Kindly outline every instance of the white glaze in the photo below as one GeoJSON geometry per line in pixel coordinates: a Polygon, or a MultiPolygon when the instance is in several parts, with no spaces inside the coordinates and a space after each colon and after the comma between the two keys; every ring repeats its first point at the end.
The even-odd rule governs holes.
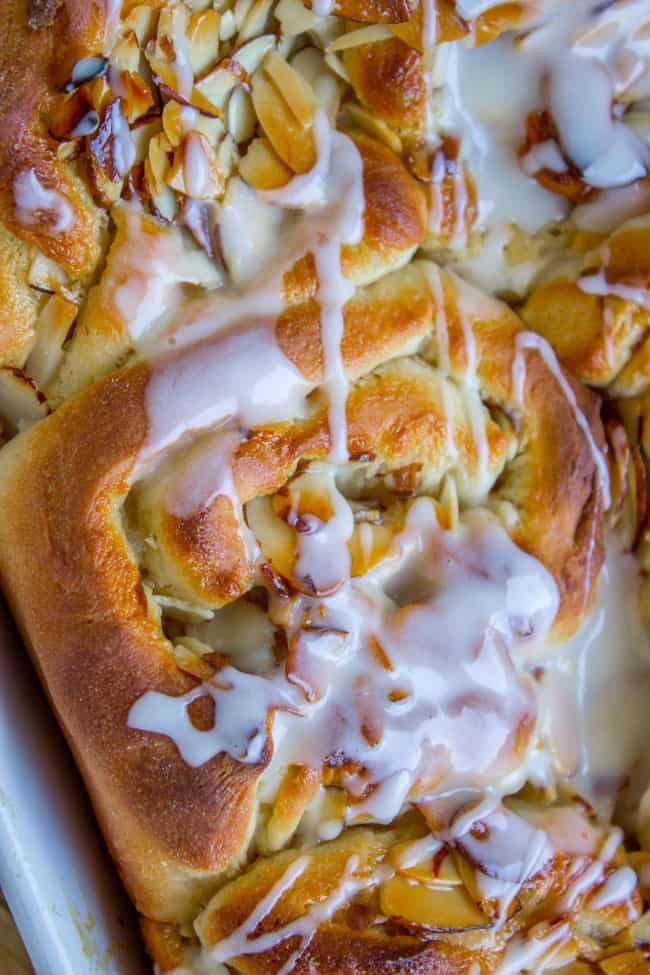
{"type": "Polygon", "coordinates": [[[300,958],[308,948],[320,925],[326,922],[351,899],[359,893],[389,878],[393,871],[389,865],[381,864],[364,876],[355,876],[359,866],[358,857],[353,856],[348,859],[339,883],[326,898],[311,905],[304,914],[288,924],[267,934],[252,938],[250,936],[260,922],[269,914],[273,907],[292,886],[309,864],[309,856],[303,856],[292,862],[285,873],[242,925],[226,938],[212,946],[204,949],[204,956],[211,961],[221,962],[244,955],[260,953],[271,949],[286,940],[299,936],[301,940],[299,947],[293,951],[277,975],[290,975],[300,958]]]}
{"type": "Polygon", "coordinates": [[[341,345],[344,327],[343,308],[354,292],[354,287],[344,276],[341,264],[341,246],[357,244],[361,240],[365,205],[362,162],[357,148],[347,136],[332,129],[325,113],[320,109],[315,112],[313,127],[317,152],[317,162],[309,173],[295,176],[283,188],[257,193],[263,202],[286,208],[302,207],[308,218],[300,229],[314,255],[319,281],[318,299],[321,311],[321,335],[324,365],[324,388],[330,401],[329,418],[331,444],[330,459],[338,464],[347,460],[347,426],[345,410],[348,390],[348,382],[342,357],[341,345]]]}
{"type": "Polygon", "coordinates": [[[186,189],[190,196],[196,198],[201,198],[205,192],[210,173],[207,158],[202,146],[200,136],[196,133],[190,133],[185,140],[184,149],[184,173],[186,189]]]}
{"type": "Polygon", "coordinates": [[[336,487],[334,470],[330,469],[325,472],[327,487],[327,494],[333,509],[333,515],[328,521],[318,523],[312,531],[300,534],[298,541],[298,558],[295,571],[298,578],[310,577],[316,592],[330,593],[341,587],[349,578],[351,561],[347,543],[351,536],[354,528],[353,514],[348,503],[336,487]]]}
{"type": "MultiPolygon", "coordinates": [[[[267,708],[287,708],[273,720],[274,761],[280,768],[293,763],[320,766],[325,758],[342,750],[366,770],[346,778],[347,791],[361,802],[350,807],[350,817],[389,821],[397,815],[409,791],[427,789],[432,761],[441,774],[440,790],[470,785],[480,787],[525,765],[525,751],[513,755],[511,741],[522,720],[535,715],[535,703],[529,682],[513,670],[507,650],[520,640],[519,631],[533,632],[542,642],[558,607],[554,583],[540,565],[519,551],[500,527],[488,517],[472,516],[457,536],[440,530],[429,500],[414,502],[407,524],[381,574],[359,585],[348,582],[327,598],[299,597],[288,638],[301,635],[292,626],[338,631],[344,635],[324,656],[321,643],[307,640],[301,651],[313,655],[325,692],[308,699],[301,684],[277,672],[259,685],[260,697],[202,685],[216,702],[217,726],[211,733],[191,729],[185,716],[190,697],[176,698],[159,695],[137,703],[137,726],[169,735],[186,754],[206,760],[223,749],[240,758],[265,724],[267,708]],[[367,641],[377,638],[391,662],[392,671],[380,666],[367,641]],[[236,715],[220,734],[220,698],[227,698],[228,715],[236,715]],[[395,689],[407,694],[400,700],[390,700],[395,689]],[[412,590],[412,579],[419,578],[418,593],[412,590]],[[383,790],[367,791],[390,781],[383,790]],[[368,738],[369,727],[380,737],[368,738]]],[[[310,661],[299,670],[309,681],[310,661]]]]}
{"type": "Polygon", "coordinates": [[[603,884],[590,899],[589,906],[591,910],[600,910],[613,904],[619,903],[630,898],[637,886],[637,875],[631,867],[621,867],[610,875],[603,884]]]}
{"type": "Polygon", "coordinates": [[[13,184],[13,194],[15,205],[15,218],[22,226],[38,228],[47,234],[61,233],[69,229],[74,221],[74,211],[68,199],[56,190],[47,189],[40,181],[34,169],[20,171],[15,178],[13,184]]]}
{"type": "Polygon", "coordinates": [[[510,941],[497,971],[497,975],[519,975],[524,971],[531,971],[536,972],[548,966],[554,956],[569,940],[571,936],[571,929],[569,924],[565,922],[551,927],[547,934],[539,937],[528,935],[517,936],[510,941]]]}
{"type": "Polygon", "coordinates": [[[158,332],[158,326],[170,315],[175,316],[183,295],[182,285],[189,284],[211,289],[222,283],[222,275],[206,255],[190,247],[178,231],[159,226],[146,219],[142,212],[128,204],[120,204],[120,216],[125,225],[123,241],[111,249],[106,271],[96,289],[97,306],[107,310],[111,317],[132,340],[137,347],[145,347],[158,332]]]}
{"type": "Polygon", "coordinates": [[[228,328],[232,316],[239,320],[242,315],[242,304],[236,300],[231,306],[227,298],[206,304],[193,323],[198,329],[207,324],[210,329],[215,328],[216,336],[201,343],[184,345],[179,339],[177,347],[153,360],[151,377],[147,389],[147,407],[149,418],[148,440],[141,452],[135,476],[139,474],[148,461],[192,433],[221,426],[230,419],[236,419],[247,428],[280,419],[299,416],[303,413],[305,397],[311,386],[284,354],[275,340],[268,304],[258,297],[265,317],[255,317],[252,309],[245,326],[228,328]],[[223,321],[223,335],[217,326],[223,321]]]}
{"type": "MultiPolygon", "coordinates": [[[[526,272],[523,266],[512,267],[503,248],[509,239],[512,223],[531,235],[567,216],[571,208],[566,199],[543,188],[533,177],[543,167],[562,174],[568,169],[561,148],[589,185],[607,189],[632,186],[647,172],[650,150],[621,113],[612,111],[612,101],[625,93],[626,99],[650,68],[650,54],[642,27],[649,20],[646,0],[624,0],[595,12],[593,0],[560,3],[551,0],[536,6],[533,21],[525,20],[520,30],[510,32],[476,49],[461,41],[439,46],[436,56],[434,115],[429,139],[435,147],[442,133],[460,140],[459,174],[464,164],[476,184],[478,209],[475,229],[483,235],[481,243],[468,254],[463,234],[456,234],[450,243],[453,265],[491,290],[525,290],[526,272]],[[534,147],[520,159],[526,116],[548,108],[559,131],[561,146],[548,141],[534,147]],[[513,275],[524,276],[523,287],[512,287],[513,275]]],[[[442,160],[438,152],[434,157],[430,229],[434,235],[440,234],[442,215],[437,187],[443,175],[442,160]]],[[[458,6],[470,19],[495,4],[466,3],[458,6]]],[[[542,253],[532,259],[541,267],[546,259],[542,253]]],[[[528,270],[528,282],[539,267],[528,270]]]]}
{"type": "Polygon", "coordinates": [[[121,99],[117,98],[111,104],[108,110],[110,117],[112,139],[111,144],[112,157],[116,172],[120,178],[124,178],[133,165],[136,156],[136,152],[129,126],[121,106],[121,99]]]}
{"type": "Polygon", "coordinates": [[[576,396],[563,371],[551,346],[542,336],[532,332],[520,332],[516,338],[517,352],[513,362],[513,393],[517,402],[523,405],[525,393],[526,373],[526,361],[524,353],[528,350],[537,352],[543,359],[547,367],[551,372],[570,406],[576,421],[583,433],[590,449],[597,470],[605,508],[609,507],[611,499],[608,467],[602,452],[596,443],[589,423],[577,403],[576,396]]]}
{"type": "Polygon", "coordinates": [[[266,713],[275,709],[296,709],[299,697],[284,682],[246,673],[227,665],[219,672],[214,682],[204,682],[182,696],[175,697],[153,691],[147,692],[138,699],[130,710],[128,724],[132,729],[164,735],[172,739],[186,764],[192,767],[199,767],[219,753],[226,753],[244,764],[256,764],[261,760],[266,741],[266,713]],[[216,707],[215,721],[212,729],[200,730],[194,726],[188,712],[188,705],[206,695],[212,698],[216,707]],[[241,706],[244,701],[254,702],[252,707],[241,706]]]}
{"type": "Polygon", "coordinates": [[[591,802],[605,821],[611,818],[619,789],[631,772],[643,785],[649,772],[644,744],[650,734],[650,716],[647,706],[650,690],[650,638],[641,619],[638,606],[640,582],[636,557],[621,552],[618,539],[612,534],[606,540],[607,558],[599,580],[593,612],[579,632],[545,661],[541,706],[544,717],[541,731],[547,742],[548,753],[563,777],[571,777],[573,786],[591,802]]]}

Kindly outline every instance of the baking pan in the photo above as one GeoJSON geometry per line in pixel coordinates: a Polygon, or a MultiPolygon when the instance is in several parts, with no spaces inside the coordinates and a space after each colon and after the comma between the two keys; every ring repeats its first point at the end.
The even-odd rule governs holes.
{"type": "Polygon", "coordinates": [[[146,962],[138,934],[135,917],[104,846],[84,787],[4,603],[0,603],[0,883],[38,975],[151,975],[151,966],[146,962]]]}

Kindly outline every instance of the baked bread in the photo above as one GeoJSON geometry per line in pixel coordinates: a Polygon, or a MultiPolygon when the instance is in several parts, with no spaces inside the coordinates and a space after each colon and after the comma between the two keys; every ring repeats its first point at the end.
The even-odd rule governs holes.
{"type": "Polygon", "coordinates": [[[2,0],[2,126],[0,396],[0,581],[88,787],[101,828],[141,919],[146,945],[159,971],[209,974],[513,973],[559,967],[574,975],[650,972],[648,780],[642,721],[650,660],[625,658],[610,636],[622,630],[637,652],[647,642],[646,539],[646,359],[650,239],[643,104],[650,75],[650,17],[645,0],[593,3],[357,0],[196,0],[114,4],[2,0]],[[610,683],[634,683],[623,755],[588,746],[574,714],[594,661],[593,642],[604,652],[610,683]],[[575,91],[585,89],[595,126],[576,133],[575,91]],[[604,605],[619,562],[624,586],[604,605]]]}

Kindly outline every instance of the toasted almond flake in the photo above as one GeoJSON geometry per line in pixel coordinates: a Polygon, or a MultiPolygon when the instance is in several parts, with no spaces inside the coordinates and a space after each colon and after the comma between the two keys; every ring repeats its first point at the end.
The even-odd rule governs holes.
{"type": "Polygon", "coordinates": [[[261,64],[268,53],[275,46],[276,38],[274,34],[267,33],[248,41],[242,45],[237,47],[233,53],[232,58],[240,64],[245,70],[248,76],[252,76],[261,64]]]}
{"type": "MultiPolygon", "coordinates": [[[[164,107],[162,114],[162,127],[167,140],[170,146],[175,148],[180,144],[185,128],[183,120],[183,111],[192,112],[193,110],[186,107],[175,101],[171,100],[164,107]]],[[[198,116],[198,112],[194,113],[198,116]]]]}
{"type": "Polygon", "coordinates": [[[3,366],[0,370],[0,415],[12,432],[16,432],[28,425],[46,416],[48,411],[46,400],[34,381],[29,379],[22,370],[3,366]]]}
{"type": "Polygon", "coordinates": [[[205,137],[212,146],[216,146],[223,137],[226,128],[224,122],[221,118],[211,117],[201,113],[198,118],[193,129],[205,136],[205,137]]]}
{"type": "Polygon", "coordinates": [[[217,10],[207,9],[196,13],[191,17],[188,34],[188,48],[190,62],[195,76],[200,76],[215,64],[219,56],[219,35],[221,15],[217,10]]]}
{"type": "Polygon", "coordinates": [[[115,66],[123,70],[137,72],[140,60],[140,48],[137,36],[133,30],[126,30],[111,51],[111,66],[115,66]]]}
{"type": "Polygon", "coordinates": [[[192,90],[193,73],[190,61],[187,36],[189,27],[189,11],[183,4],[172,4],[161,9],[156,36],[156,53],[158,59],[165,59],[171,69],[173,80],[171,87],[180,95],[185,98],[189,98],[192,90]]]}
{"type": "Polygon", "coordinates": [[[342,35],[327,45],[326,52],[335,52],[348,49],[362,45],[371,44],[391,39],[393,35],[388,27],[389,26],[377,24],[364,27],[342,35]]]}
{"type": "Polygon", "coordinates": [[[179,209],[179,204],[175,193],[169,186],[164,185],[159,192],[152,193],[151,198],[151,203],[154,214],[167,221],[172,221],[176,215],[179,209]]]}
{"type": "Polygon", "coordinates": [[[227,126],[236,143],[248,142],[254,135],[256,123],[256,118],[250,94],[240,86],[233,91],[228,102],[227,119],[227,126]]]}
{"type": "Polygon", "coordinates": [[[262,190],[275,189],[285,185],[294,173],[278,156],[267,138],[258,138],[251,143],[246,154],[240,162],[240,173],[244,180],[255,189],[262,190]]]}
{"type": "Polygon", "coordinates": [[[130,10],[123,22],[124,29],[128,30],[132,30],[135,34],[141,47],[145,45],[154,35],[157,21],[157,11],[151,6],[147,4],[139,4],[130,10]]]}
{"type": "Polygon", "coordinates": [[[195,90],[207,100],[209,104],[223,114],[228,96],[238,82],[237,76],[232,72],[222,67],[217,67],[196,84],[195,90]]]}
{"type": "Polygon", "coordinates": [[[345,33],[345,22],[342,18],[335,16],[330,16],[323,18],[318,18],[317,22],[309,32],[311,41],[321,47],[324,48],[338,37],[345,33]]]}
{"type": "Polygon", "coordinates": [[[234,14],[237,26],[238,33],[242,28],[246,18],[255,1],[256,0],[236,0],[233,9],[234,14]]]}
{"type": "Polygon", "coordinates": [[[173,618],[186,622],[197,622],[206,621],[212,619],[214,614],[213,611],[175,596],[159,593],[153,593],[153,598],[164,613],[173,618]]]}
{"type": "Polygon", "coordinates": [[[226,41],[232,39],[237,33],[237,25],[234,13],[232,10],[227,10],[222,13],[220,24],[220,36],[221,40],[226,41]]]}
{"type": "Polygon", "coordinates": [[[344,88],[340,78],[331,71],[325,60],[323,52],[313,47],[307,47],[299,51],[291,60],[291,65],[310,85],[316,96],[317,102],[326,112],[331,124],[335,127],[342,99],[344,88]]]}
{"type": "Polygon", "coordinates": [[[188,195],[194,198],[204,198],[214,195],[209,192],[210,178],[210,161],[207,154],[213,152],[204,137],[192,132],[185,140],[184,144],[183,163],[186,190],[188,195]]]}
{"type": "Polygon", "coordinates": [[[340,59],[337,55],[329,52],[325,53],[325,61],[329,68],[348,85],[351,85],[351,81],[347,71],[340,59]]]}
{"type": "Polygon", "coordinates": [[[316,155],[315,143],[311,128],[302,126],[275,87],[259,72],[254,78],[252,95],[254,108],[264,131],[280,158],[296,173],[306,172],[315,165],[316,155]]]}
{"type": "Polygon", "coordinates": [[[184,0],[185,5],[193,12],[201,12],[206,10],[212,6],[211,0],[184,0]]]}
{"type": "Polygon", "coordinates": [[[94,79],[90,82],[83,86],[84,91],[89,102],[92,107],[97,113],[101,115],[104,109],[114,97],[105,75],[94,79]]]}
{"type": "Polygon", "coordinates": [[[189,107],[195,107],[201,114],[214,119],[222,118],[223,111],[202,94],[198,88],[194,87],[189,107]]]}
{"type": "Polygon", "coordinates": [[[239,32],[238,39],[240,43],[246,40],[253,38],[261,33],[265,30],[273,2],[273,0],[254,0],[254,1],[246,16],[239,32]]]}
{"type": "Polygon", "coordinates": [[[312,30],[318,22],[319,18],[309,10],[298,0],[280,0],[275,10],[275,15],[280,24],[283,34],[294,36],[312,30]]]}
{"type": "Polygon", "coordinates": [[[263,67],[266,74],[278,90],[300,124],[304,126],[311,125],[317,102],[312,88],[299,73],[294,70],[276,51],[270,51],[264,60],[263,67]]]}
{"type": "Polygon", "coordinates": [[[54,294],[47,301],[38,318],[36,325],[36,342],[26,362],[25,371],[40,387],[45,388],[51,381],[57,372],[63,357],[63,345],[77,313],[77,305],[58,294],[54,294]]]}
{"type": "Polygon", "coordinates": [[[169,153],[172,147],[164,133],[159,133],[150,140],[148,154],[145,166],[147,177],[151,185],[152,193],[160,193],[165,185],[170,167],[169,153]]]}
{"type": "Polygon", "coordinates": [[[398,135],[382,120],[373,115],[357,104],[351,102],[345,105],[345,116],[343,120],[344,127],[358,127],[372,137],[382,142],[397,154],[401,154],[403,150],[402,142],[398,135]]]}
{"type": "Polygon", "coordinates": [[[380,896],[381,912],[388,917],[399,917],[416,924],[426,926],[429,930],[457,931],[490,926],[489,921],[476,907],[464,886],[429,887],[397,874],[381,885],[380,896]]]}
{"type": "Polygon", "coordinates": [[[28,284],[40,291],[52,293],[64,291],[68,283],[68,277],[65,270],[58,264],[41,254],[37,253],[29,268],[28,277],[28,284]]]}

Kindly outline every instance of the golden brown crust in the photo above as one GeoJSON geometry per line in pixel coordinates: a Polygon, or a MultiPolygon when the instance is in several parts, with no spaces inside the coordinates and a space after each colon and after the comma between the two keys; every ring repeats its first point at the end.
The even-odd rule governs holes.
{"type": "Polygon", "coordinates": [[[3,175],[0,191],[0,218],[21,239],[33,244],[77,278],[84,277],[95,267],[101,252],[98,238],[99,216],[85,184],[71,165],[56,158],[57,143],[48,132],[48,113],[55,97],[69,79],[72,68],[79,57],[102,52],[105,26],[105,9],[102,0],[69,0],[59,3],[32,3],[28,0],[4,0],[0,6],[0,29],[3,39],[0,61],[0,165],[3,175]],[[70,225],[58,231],[47,212],[34,224],[21,220],[16,208],[14,181],[17,175],[25,170],[34,172],[43,186],[58,193],[73,210],[70,225]]]}
{"type": "Polygon", "coordinates": [[[32,255],[32,248],[20,240],[0,225],[0,363],[22,367],[33,340],[39,302],[38,293],[28,285],[27,281],[32,255]]]}
{"type": "MultiPolygon", "coordinates": [[[[327,459],[332,446],[324,380],[324,352],[316,254],[307,252],[284,274],[284,309],[274,322],[274,342],[312,387],[304,416],[239,430],[242,439],[228,460],[234,495],[220,494],[189,514],[172,510],[168,490],[196,442],[179,442],[152,467],[141,466],[152,423],[147,400],[154,374],[187,353],[183,347],[134,362],[137,339],[125,284],[147,283],[152,264],[177,269],[192,232],[221,284],[219,241],[206,241],[188,219],[189,203],[204,207],[188,193],[187,143],[174,93],[174,27],[147,46],[133,33],[119,54],[127,65],[142,64],[160,42],[169,76],[154,93],[124,96],[124,117],[155,131],[146,159],[105,192],[95,160],[59,152],[50,132],[54,102],[77,57],[102,51],[105,16],[100,0],[36,0],[31,4],[0,1],[7,39],[0,71],[0,115],[19,135],[17,147],[0,133],[0,160],[8,177],[0,196],[0,216],[10,229],[0,233],[0,296],[7,294],[6,322],[0,317],[0,358],[22,364],[31,347],[40,299],[26,286],[30,261],[37,249],[86,285],[102,253],[101,216],[94,203],[132,194],[138,205],[113,208],[114,236],[102,279],[82,296],[82,310],[51,393],[58,412],[9,444],[0,457],[0,581],[88,786],[116,863],[143,919],[144,939],[162,972],[193,964],[199,941],[209,948],[243,924],[298,853],[273,853],[290,842],[310,801],[329,787],[336,793],[346,768],[288,768],[270,807],[258,793],[259,778],[272,759],[270,733],[258,764],[244,764],[222,753],[195,769],[184,761],[173,739],[128,727],[129,710],[148,690],[179,697],[224,664],[217,650],[192,659],[191,636],[160,608],[166,598],[180,612],[201,613],[234,602],[317,592],[312,579],[298,578],[296,545],[260,547],[270,595],[250,590],[256,579],[239,508],[249,502],[267,504],[279,522],[286,514],[288,482],[312,461],[327,459]],[[56,234],[52,213],[26,223],[15,204],[14,179],[27,168],[73,212],[72,222],[56,234]],[[160,95],[164,115],[144,116],[160,95]],[[137,213],[138,234],[126,224],[137,213]]],[[[392,495],[376,546],[384,555],[417,494],[440,496],[445,487],[460,506],[489,505],[519,546],[543,563],[557,583],[561,605],[551,635],[559,641],[573,633],[588,611],[603,558],[603,493],[595,455],[578,417],[584,416],[598,451],[605,447],[598,398],[532,348],[517,346],[523,323],[505,304],[488,299],[430,263],[410,262],[429,230],[425,182],[432,164],[423,142],[427,91],[422,52],[422,7],[407,0],[337,0],[333,11],[354,21],[379,25],[379,41],[345,49],[342,58],[358,102],[345,125],[363,125],[364,112],[375,124],[349,130],[362,158],[365,208],[361,243],[341,247],[341,270],[357,289],[343,310],[342,358],[349,383],[346,428],[351,465],[368,477],[390,479],[392,495]]],[[[378,931],[379,903],[370,894],[326,919],[302,953],[295,972],[334,975],[392,971],[405,975],[491,975],[497,959],[474,930],[434,941],[431,929],[395,910],[378,931]]],[[[313,109],[290,62],[276,54],[251,72],[237,68],[257,103],[270,102],[235,150],[241,159],[254,143],[268,164],[273,189],[314,162],[313,109]],[[273,125],[279,116],[300,132],[295,159],[273,125]],[[290,77],[292,102],[278,79],[290,77]]],[[[613,367],[605,356],[604,301],[564,282],[552,284],[553,312],[542,285],[524,309],[525,318],[557,347],[563,361],[593,382],[613,367]],[[558,317],[568,308],[580,335],[567,342],[558,317]]],[[[351,855],[359,868],[383,862],[390,844],[402,838],[402,819],[395,829],[345,827],[339,840],[310,849],[315,866],[260,926],[272,931],[334,891],[351,855]]],[[[434,0],[440,40],[468,36],[468,43],[483,43],[520,20],[522,4],[503,3],[469,26],[450,0],[434,0]]],[[[619,305],[615,313],[617,353],[643,389],[650,374],[648,342],[629,357],[646,324],[619,305]]],[[[543,896],[558,898],[576,870],[574,859],[556,860],[528,891],[529,920],[544,921],[543,896]]],[[[633,234],[613,250],[612,274],[627,287],[647,284],[643,237],[633,234]]],[[[300,943],[294,936],[259,954],[228,962],[241,975],[270,975],[283,968],[300,943]]],[[[215,702],[204,693],[186,709],[195,728],[209,728],[215,702]]],[[[367,571],[377,553],[365,551],[356,528],[350,542],[353,576],[367,571]]],[[[530,717],[511,735],[519,754],[532,731],[530,717]]],[[[496,936],[498,952],[519,929],[520,916],[496,936]]],[[[116,94],[107,81],[97,112],[103,117],[116,94]]],[[[206,280],[178,275],[185,296],[206,280]]],[[[196,126],[214,123],[205,94],[196,126]]],[[[187,355],[210,351],[219,335],[204,338],[187,355]]],[[[137,71],[123,70],[119,84],[136,87],[137,71]]],[[[209,205],[217,210],[233,167],[209,205]]],[[[202,83],[214,66],[208,61],[193,74],[202,83]]],[[[614,934],[631,919],[612,912],[614,934]]],[[[129,6],[134,25],[146,36],[136,5],[129,6]]],[[[452,527],[452,502],[440,523],[452,527]]],[[[469,182],[467,216],[476,207],[469,182]]]]}
{"type": "Polygon", "coordinates": [[[397,130],[413,136],[424,133],[426,89],[423,57],[421,53],[400,39],[395,38],[375,43],[357,46],[344,52],[344,62],[356,94],[360,101],[378,117],[397,130]]]}
{"type": "MultiPolygon", "coordinates": [[[[113,374],[68,403],[44,423],[15,440],[0,456],[0,502],[5,513],[0,526],[0,570],[2,583],[90,789],[101,822],[129,890],[143,914],[159,920],[190,919],[217,874],[233,861],[245,844],[253,818],[253,792],[260,769],[219,756],[196,770],[186,765],[170,740],[128,729],[128,709],[146,689],[180,695],[194,682],[179,670],[148,606],[140,575],[126,547],[119,519],[119,503],[147,433],[146,392],[150,368],[144,364],[113,374]]],[[[496,494],[510,501],[519,513],[514,539],[543,562],[555,576],[563,599],[557,627],[570,632],[584,611],[601,558],[594,461],[565,398],[556,394],[553,377],[539,356],[529,352],[521,454],[504,470],[496,494]]],[[[354,344],[342,346],[353,377],[412,347],[412,307],[428,309],[420,320],[420,347],[432,338],[433,304],[421,264],[405,270],[407,302],[401,307],[401,289],[380,284],[368,311],[375,328],[361,340],[364,318],[353,326],[354,344]]],[[[242,447],[243,470],[237,455],[233,473],[243,498],[276,489],[300,456],[321,455],[328,438],[298,424],[255,433],[242,447]]],[[[494,403],[512,404],[512,368],[519,321],[505,306],[476,296],[464,299],[465,315],[477,339],[477,371],[482,394],[494,403]]],[[[372,442],[398,467],[412,455],[424,427],[430,434],[439,422],[433,403],[412,429],[413,443],[381,432],[391,415],[391,399],[369,407],[367,433],[362,409],[354,409],[350,437],[353,450],[372,442]]],[[[576,388],[578,400],[600,438],[596,398],[576,388]]],[[[301,368],[304,345],[283,348],[301,368]]],[[[452,307],[457,283],[445,277],[448,306],[452,307]]],[[[494,448],[503,440],[496,427],[494,448]]],[[[369,405],[361,385],[357,394],[369,405]]]]}

